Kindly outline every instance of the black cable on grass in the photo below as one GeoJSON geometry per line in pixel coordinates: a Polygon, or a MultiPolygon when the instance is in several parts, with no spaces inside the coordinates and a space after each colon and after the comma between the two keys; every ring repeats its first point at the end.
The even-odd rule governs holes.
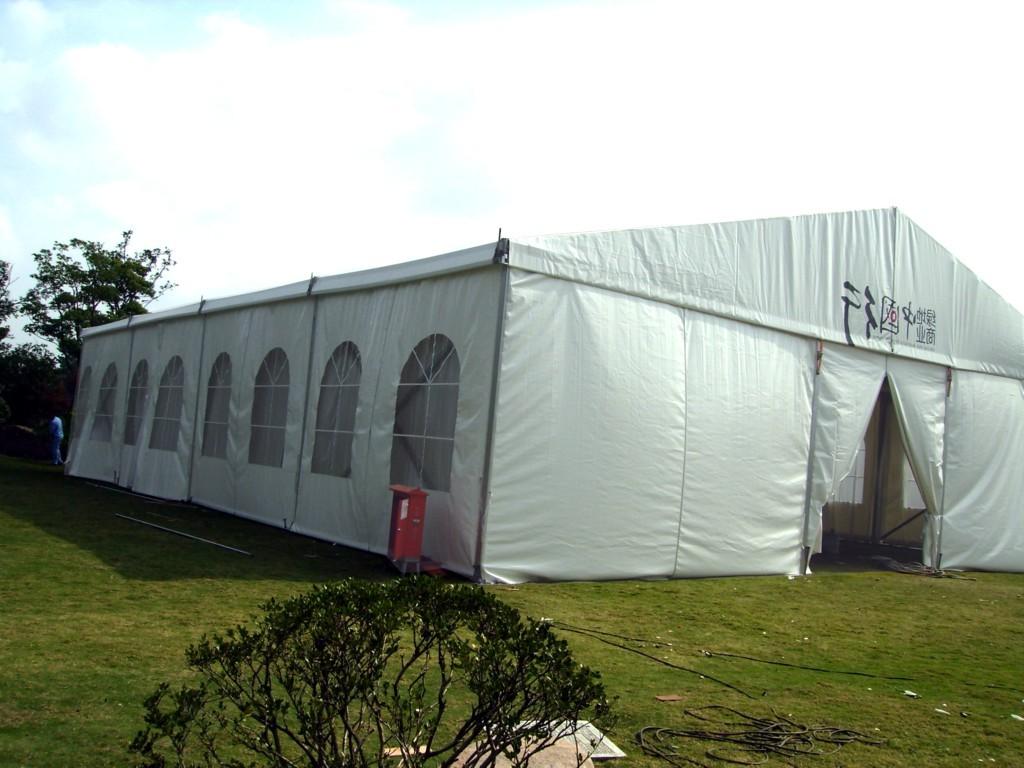
{"type": "Polygon", "coordinates": [[[680,753],[680,744],[686,740],[693,740],[713,743],[705,749],[704,756],[714,761],[746,766],[763,765],[773,756],[788,760],[800,757],[822,757],[832,755],[848,744],[855,743],[878,745],[882,743],[854,730],[837,726],[800,724],[773,711],[774,719],[754,716],[726,706],[711,705],[684,711],[686,715],[694,719],[719,726],[716,730],[704,727],[686,728],[665,728],[650,726],[640,729],[635,738],[644,753],[663,760],[674,766],[695,765],[707,768],[706,764],[680,753]],[[713,711],[731,715],[738,719],[713,717],[706,714],[713,711]]]}
{"type": "MultiPolygon", "coordinates": [[[[697,670],[679,665],[645,652],[639,649],[618,643],[601,635],[611,635],[611,633],[602,633],[584,628],[574,626],[551,620],[546,620],[553,628],[582,635],[606,644],[641,656],[673,669],[695,675],[723,686],[751,699],[756,699],[754,695],[728,682],[706,674],[697,670]]],[[[647,642],[645,641],[633,640],[636,642],[647,642]]]]}
{"type": "Polygon", "coordinates": [[[912,681],[916,678],[900,676],[890,676],[858,671],[839,670],[803,665],[730,653],[707,650],[702,650],[702,654],[706,657],[722,657],[742,659],[761,663],[824,673],[857,676],[886,680],[901,681],[912,681]]]}
{"type": "MultiPolygon", "coordinates": [[[[672,643],[657,639],[639,638],[587,627],[581,627],[548,618],[547,622],[556,628],[589,636],[614,647],[619,647],[649,658],[667,666],[696,674],[738,691],[751,698],[755,698],[748,693],[725,682],[706,675],[698,671],[672,664],[633,648],[625,647],[608,641],[603,638],[614,638],[630,642],[640,643],[660,648],[673,647],[672,643]]],[[[743,659],[760,663],[823,673],[865,677],[875,679],[908,682],[918,680],[913,677],[884,675],[854,670],[839,670],[792,663],[737,654],[702,649],[701,653],[706,657],[719,657],[743,659]]],[[[964,681],[963,685],[1011,691],[1020,691],[1021,689],[1008,686],[964,681]]]]}
{"type": "Polygon", "coordinates": [[[671,647],[673,644],[660,640],[654,640],[643,638],[637,638],[616,633],[595,629],[588,627],[580,627],[559,621],[551,620],[549,622],[553,626],[560,627],[569,630],[583,630],[590,633],[623,640],[633,642],[648,644],[657,647],[671,647]]]}
{"type": "MultiPolygon", "coordinates": [[[[899,676],[889,676],[859,671],[839,670],[803,665],[730,653],[706,650],[700,652],[706,657],[725,657],[742,659],[762,663],[824,673],[859,676],[877,679],[900,681],[913,681],[915,678],[899,676]]],[[[571,625],[563,622],[551,620],[550,622],[553,627],[576,632],[615,638],[627,641],[646,644],[656,647],[672,647],[672,644],[659,640],[654,640],[632,637],[590,628],[571,625]]]]}

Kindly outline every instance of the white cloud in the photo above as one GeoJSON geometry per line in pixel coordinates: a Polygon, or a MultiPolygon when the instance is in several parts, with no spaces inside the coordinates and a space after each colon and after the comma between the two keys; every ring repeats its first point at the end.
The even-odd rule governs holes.
{"type": "Polygon", "coordinates": [[[13,113],[22,107],[31,76],[31,67],[25,62],[5,58],[2,50],[0,50],[0,114],[7,113],[13,113]]]}
{"type": "Polygon", "coordinates": [[[33,40],[37,40],[62,26],[62,18],[59,13],[49,10],[40,0],[10,0],[6,5],[6,14],[10,21],[21,34],[33,40]]]}
{"type": "Polygon", "coordinates": [[[28,159],[37,165],[55,165],[58,161],[58,154],[56,149],[50,141],[34,130],[25,130],[18,133],[15,138],[15,143],[19,151],[28,159]]]}
{"type": "Polygon", "coordinates": [[[325,11],[330,15],[341,19],[351,25],[359,27],[372,27],[392,29],[398,26],[408,24],[411,19],[409,12],[397,6],[384,2],[372,2],[368,0],[324,0],[323,5],[325,11]]]}
{"type": "Polygon", "coordinates": [[[0,206],[0,253],[4,253],[10,249],[15,240],[13,229],[9,213],[4,207],[0,206]]]}

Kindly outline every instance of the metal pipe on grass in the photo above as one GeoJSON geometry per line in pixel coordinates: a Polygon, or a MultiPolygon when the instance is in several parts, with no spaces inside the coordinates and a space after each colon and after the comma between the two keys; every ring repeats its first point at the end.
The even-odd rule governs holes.
{"type": "Polygon", "coordinates": [[[154,528],[163,531],[208,544],[247,556],[253,556],[250,552],[190,534],[118,513],[115,513],[117,517],[154,528]]]}

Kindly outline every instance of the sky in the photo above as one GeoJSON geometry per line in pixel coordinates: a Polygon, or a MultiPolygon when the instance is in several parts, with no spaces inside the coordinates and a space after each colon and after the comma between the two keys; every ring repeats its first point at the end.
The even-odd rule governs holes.
{"type": "Polygon", "coordinates": [[[33,252],[73,237],[115,244],[124,229],[134,230],[134,246],[172,248],[177,286],[151,310],[452,251],[516,235],[700,223],[897,206],[1024,312],[1024,250],[1020,235],[1024,195],[1024,46],[1019,43],[1024,7],[1012,2],[647,2],[368,2],[337,0],[214,2],[175,0],[0,0],[0,258],[13,263],[15,296],[32,286],[33,252]]]}

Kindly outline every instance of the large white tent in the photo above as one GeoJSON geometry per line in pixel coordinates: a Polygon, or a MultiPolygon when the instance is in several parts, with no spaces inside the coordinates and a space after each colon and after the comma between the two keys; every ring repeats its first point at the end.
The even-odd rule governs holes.
{"type": "Polygon", "coordinates": [[[445,255],[144,315],[86,331],[68,471],[167,499],[186,500],[376,553],[388,548],[391,482],[419,485],[430,491],[423,553],[451,570],[486,581],[802,573],[822,543],[823,517],[847,477],[857,475],[858,449],[879,418],[883,394],[925,509],[915,534],[925,563],[945,567],[1024,571],[1024,318],[902,213],[887,209],[732,223],[509,239],[445,255]]]}

